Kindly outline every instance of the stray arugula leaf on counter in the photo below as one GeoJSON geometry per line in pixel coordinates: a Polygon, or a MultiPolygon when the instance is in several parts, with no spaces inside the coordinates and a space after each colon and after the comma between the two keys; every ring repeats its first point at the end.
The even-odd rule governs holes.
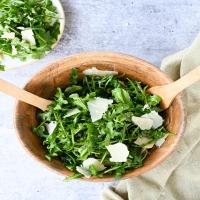
{"type": "Polygon", "coordinates": [[[66,178],[66,181],[85,176],[87,178],[92,176],[101,177],[105,175],[111,175],[118,179],[129,170],[132,170],[137,168],[143,166],[143,162],[149,153],[149,149],[155,146],[160,147],[163,143],[168,135],[168,131],[163,127],[163,118],[157,113],[162,111],[159,106],[160,101],[160,97],[146,93],[148,87],[135,80],[131,80],[125,76],[117,75],[108,71],[109,76],[99,70],[94,68],[87,70],[83,78],[79,78],[77,70],[73,68],[70,79],[71,83],[66,89],[58,88],[54,97],[54,101],[49,107],[48,111],[37,114],[41,123],[32,130],[42,139],[47,151],[47,159],[59,158],[62,161],[66,168],[74,172],[73,176],[66,178]]]}
{"type": "Polygon", "coordinates": [[[60,26],[58,13],[56,7],[53,5],[51,0],[1,0],[0,5],[0,54],[7,55],[13,58],[18,58],[23,61],[24,61],[30,58],[39,59],[43,57],[47,52],[51,50],[53,44],[55,44],[57,40],[60,33],[60,26]]]}

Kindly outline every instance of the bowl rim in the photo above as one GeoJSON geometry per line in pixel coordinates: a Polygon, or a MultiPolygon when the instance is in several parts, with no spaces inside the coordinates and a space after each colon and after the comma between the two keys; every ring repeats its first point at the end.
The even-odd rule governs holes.
{"type": "MultiPolygon", "coordinates": [[[[31,80],[35,77],[49,68],[52,64],[66,60],[76,59],[81,57],[84,58],[91,58],[94,56],[116,56],[121,58],[130,60],[134,61],[138,61],[144,63],[153,68],[164,76],[165,76],[166,80],[169,84],[170,83],[174,81],[166,74],[157,67],[149,62],[131,55],[126,54],[122,53],[105,51],[94,51],[92,52],[85,52],[71,55],[63,57],[64,58],[57,59],[53,62],[46,65],[37,72],[31,76],[31,78],[24,84],[23,89],[25,89],[28,85],[31,80]]],[[[140,171],[136,173],[132,174],[134,170],[128,172],[119,179],[122,180],[137,176],[147,172],[156,167],[164,161],[174,152],[182,137],[185,129],[185,123],[186,125],[185,119],[186,117],[182,99],[182,93],[180,93],[176,98],[182,112],[181,115],[179,130],[176,134],[178,136],[176,144],[167,153],[155,162],[150,166],[144,166],[146,165],[136,169],[140,169],[140,171]]],[[[20,101],[16,100],[14,110],[14,119],[13,117],[15,132],[16,134],[18,139],[22,145],[23,149],[37,161],[47,168],[61,176],[66,176],[60,171],[51,166],[48,165],[39,158],[32,152],[27,148],[23,141],[20,137],[20,132],[17,127],[17,111],[18,105],[20,101]]],[[[86,178],[84,177],[78,180],[80,180],[90,182],[110,182],[115,181],[115,178],[110,176],[111,177],[106,177],[100,178],[96,177],[86,178]]]]}

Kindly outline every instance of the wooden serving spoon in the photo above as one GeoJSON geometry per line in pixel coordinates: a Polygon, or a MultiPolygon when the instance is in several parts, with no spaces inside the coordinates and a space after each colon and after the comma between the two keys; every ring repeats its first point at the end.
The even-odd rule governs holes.
{"type": "Polygon", "coordinates": [[[44,111],[47,110],[48,106],[49,105],[53,102],[52,101],[45,99],[31,93],[19,88],[12,84],[4,80],[0,79],[0,91],[19,100],[20,100],[34,106],[44,111]]]}
{"type": "Polygon", "coordinates": [[[162,99],[161,103],[161,107],[164,109],[167,109],[170,105],[176,96],[182,91],[186,88],[190,86],[196,82],[200,80],[200,66],[199,66],[182,77],[178,80],[169,84],[160,86],[155,86],[150,88],[147,92],[152,93],[150,94],[155,94],[161,97],[162,99]]]}

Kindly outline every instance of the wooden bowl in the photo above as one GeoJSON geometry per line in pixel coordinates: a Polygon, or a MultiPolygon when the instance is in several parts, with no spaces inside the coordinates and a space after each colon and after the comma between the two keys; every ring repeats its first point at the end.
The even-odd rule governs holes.
{"type": "MultiPolygon", "coordinates": [[[[24,89],[37,95],[48,99],[53,96],[57,86],[62,88],[67,86],[69,82],[69,76],[72,68],[77,67],[79,73],[88,68],[95,66],[99,69],[115,70],[120,73],[124,73],[129,77],[133,79],[138,80],[150,86],[162,85],[172,82],[170,78],[153,65],[134,57],[122,54],[112,53],[95,52],[93,53],[84,53],[77,55],[64,58],[49,65],[31,79],[26,85],[24,89]]],[[[41,163],[64,176],[68,176],[74,173],[68,170],[67,170],[59,160],[54,160],[50,162],[45,158],[45,150],[39,137],[32,133],[32,127],[36,126],[38,123],[36,119],[37,108],[22,102],[17,102],[15,114],[15,123],[18,137],[26,150],[41,163]]],[[[165,143],[160,148],[156,148],[146,159],[143,167],[129,171],[122,178],[124,179],[139,175],[150,170],[158,165],[168,157],[176,147],[180,139],[184,129],[184,113],[183,104],[180,96],[178,95],[170,107],[166,112],[166,128],[170,131],[177,134],[168,137],[165,143]]],[[[89,179],[83,178],[83,180],[94,181],[113,181],[114,177],[108,176],[110,177],[98,178],[93,177],[89,179]]]]}

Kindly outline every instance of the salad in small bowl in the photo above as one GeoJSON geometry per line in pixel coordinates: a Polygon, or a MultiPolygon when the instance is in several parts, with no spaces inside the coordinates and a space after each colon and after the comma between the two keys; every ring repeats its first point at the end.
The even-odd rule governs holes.
{"type": "Polygon", "coordinates": [[[63,9],[59,0],[2,0],[0,3],[0,70],[4,70],[12,68],[20,67],[24,65],[29,64],[45,56],[59,41],[64,30],[65,18],[63,9]]]}
{"type": "Polygon", "coordinates": [[[22,102],[18,102],[16,109],[16,126],[18,135],[27,150],[36,158],[44,164],[67,177],[66,181],[78,178],[91,181],[105,181],[136,176],[149,170],[156,166],[168,156],[173,151],[181,136],[183,130],[184,120],[184,115],[180,96],[177,96],[173,103],[168,110],[164,111],[160,108],[160,97],[146,93],[148,87],[157,85],[170,83],[170,79],[166,75],[150,64],[130,56],[111,53],[102,53],[85,53],[60,60],[52,64],[36,75],[25,87],[25,89],[42,97],[53,100],[47,111],[42,112],[31,106],[22,102]]]}

